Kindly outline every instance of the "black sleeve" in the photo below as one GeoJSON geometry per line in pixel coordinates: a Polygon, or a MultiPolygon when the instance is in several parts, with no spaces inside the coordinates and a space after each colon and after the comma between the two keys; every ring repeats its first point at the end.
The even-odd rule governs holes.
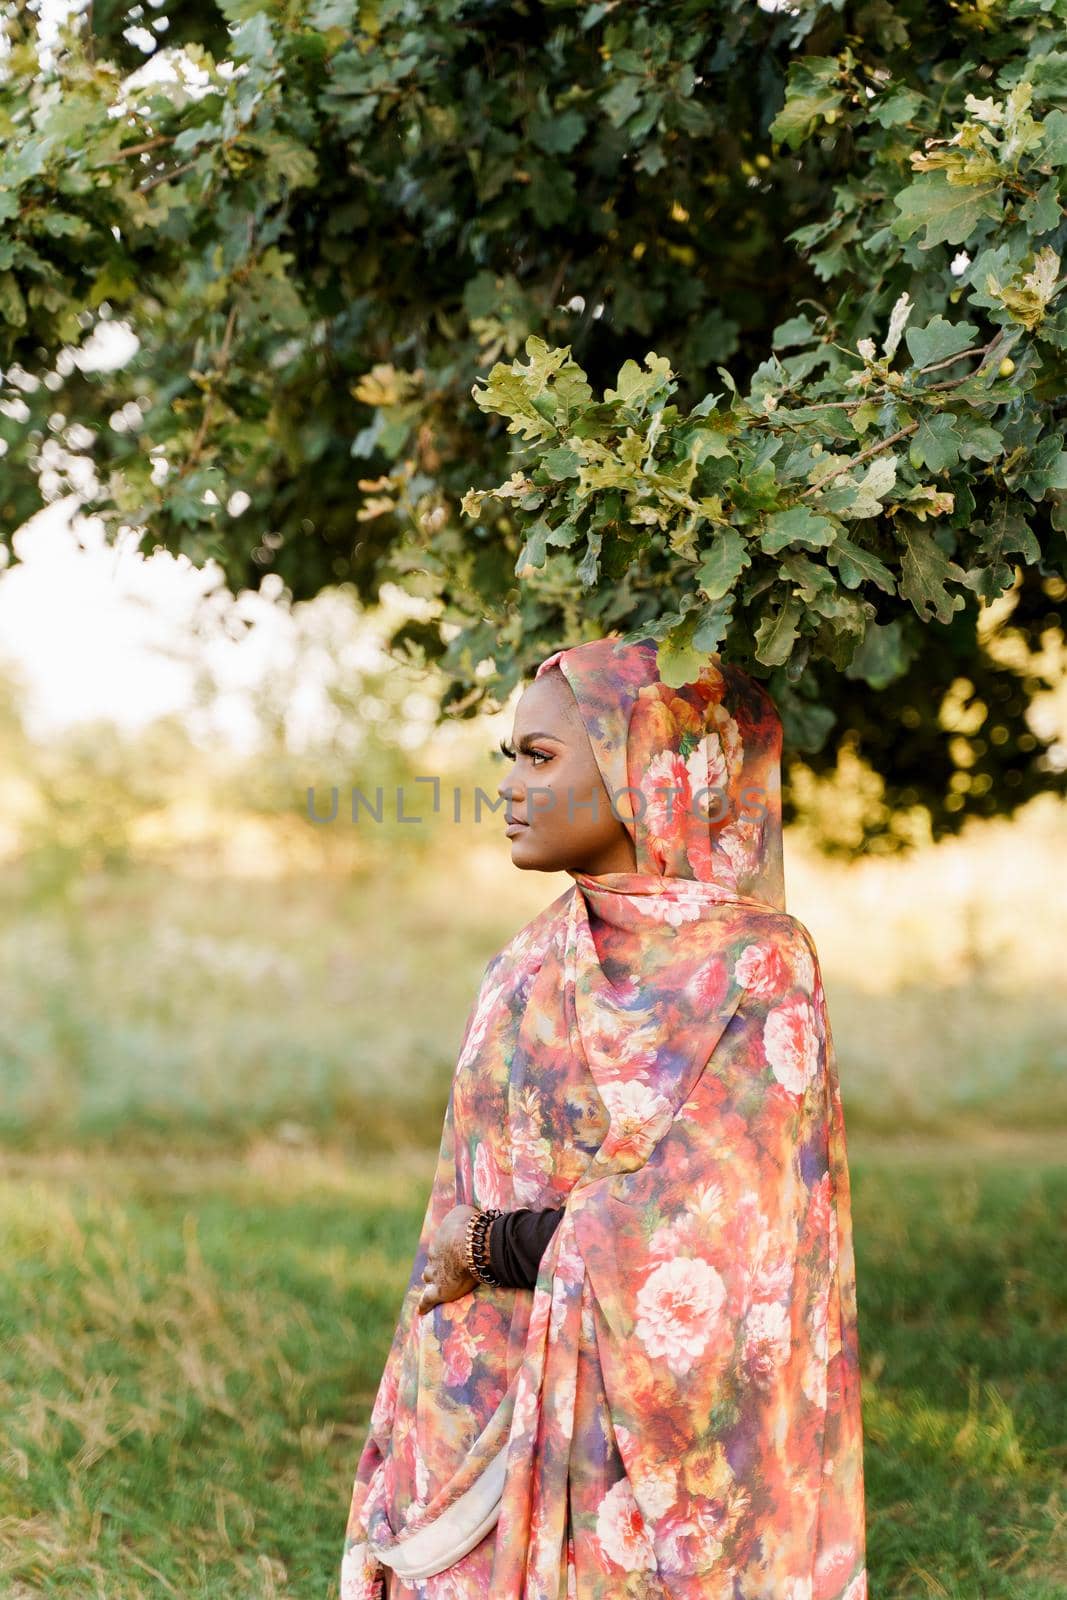
{"type": "Polygon", "coordinates": [[[538,1210],[522,1209],[506,1212],[492,1222],[489,1235],[489,1255],[492,1274],[505,1286],[535,1288],[542,1255],[563,1217],[564,1207],[538,1210]]]}

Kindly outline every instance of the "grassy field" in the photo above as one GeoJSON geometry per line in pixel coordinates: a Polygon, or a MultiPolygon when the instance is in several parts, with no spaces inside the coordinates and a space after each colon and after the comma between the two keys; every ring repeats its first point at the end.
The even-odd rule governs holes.
{"type": "MultiPolygon", "coordinates": [[[[300,1152],[263,1141],[239,1157],[8,1156],[0,1185],[4,1238],[0,1283],[4,1348],[0,1409],[7,1420],[0,1505],[0,1578],[4,1595],[197,1600],[327,1600],[333,1596],[351,1478],[412,1256],[432,1169],[428,1154],[354,1162],[342,1152],[300,1152]]],[[[1014,1160],[856,1149],[852,1157],[860,1307],[872,1597],[948,1596],[953,1600],[1061,1600],[1067,1589],[1062,1245],[1067,1175],[1035,1138],[1014,1160]]]]}
{"type": "MultiPolygon", "coordinates": [[[[230,828],[226,855],[190,850],[76,878],[62,895],[42,898],[17,862],[7,865],[0,937],[0,1329],[0,1595],[15,1600],[57,1595],[83,1600],[334,1600],[351,1479],[421,1222],[455,1052],[482,968],[504,939],[569,881],[514,874],[496,837],[444,828],[433,851],[343,871],[293,867],[268,829],[240,850],[230,828]]],[[[786,870],[791,907],[814,932],[821,953],[846,1099],[859,1285],[872,1600],[1063,1600],[1067,1593],[1067,1282],[1062,1241],[1067,1220],[1064,917],[1051,867],[1067,839],[1063,815],[1046,813],[1029,829],[992,833],[906,863],[830,868],[791,849],[786,870]]]]}

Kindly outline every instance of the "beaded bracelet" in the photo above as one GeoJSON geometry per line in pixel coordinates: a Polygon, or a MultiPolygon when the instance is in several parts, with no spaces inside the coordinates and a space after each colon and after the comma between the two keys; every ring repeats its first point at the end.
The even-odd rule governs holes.
{"type": "Polygon", "coordinates": [[[487,1285],[501,1287],[505,1286],[492,1274],[488,1246],[488,1236],[493,1220],[503,1214],[500,1208],[490,1208],[478,1211],[468,1221],[466,1232],[466,1261],[472,1276],[487,1285]]]}

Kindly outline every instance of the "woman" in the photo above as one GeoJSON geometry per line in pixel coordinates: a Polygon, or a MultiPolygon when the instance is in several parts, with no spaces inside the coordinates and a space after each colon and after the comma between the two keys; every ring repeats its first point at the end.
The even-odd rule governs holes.
{"type": "Polygon", "coordinates": [[[357,1471],[342,1558],[341,1600],[563,1600],[863,1600],[867,1594],[859,1375],[849,1179],[835,1056],[816,951],[807,930],[785,911],[780,806],[781,720],[762,685],[715,654],[682,689],[660,681],[654,641],[607,637],[555,653],[542,663],[516,708],[514,764],[503,784],[513,862],[523,870],[566,871],[575,882],[489,961],[464,1034],[420,1242],[357,1471]],[[556,1212],[530,1289],[495,1282],[484,1214],[556,1212]]]}

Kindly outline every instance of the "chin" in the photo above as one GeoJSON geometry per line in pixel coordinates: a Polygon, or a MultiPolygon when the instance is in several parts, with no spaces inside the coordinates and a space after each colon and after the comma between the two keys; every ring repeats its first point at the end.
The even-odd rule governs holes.
{"type": "Polygon", "coordinates": [[[548,872],[563,870],[559,863],[538,846],[537,842],[530,839],[527,833],[519,833],[511,840],[506,842],[510,843],[512,864],[522,870],[536,870],[548,872]]]}

